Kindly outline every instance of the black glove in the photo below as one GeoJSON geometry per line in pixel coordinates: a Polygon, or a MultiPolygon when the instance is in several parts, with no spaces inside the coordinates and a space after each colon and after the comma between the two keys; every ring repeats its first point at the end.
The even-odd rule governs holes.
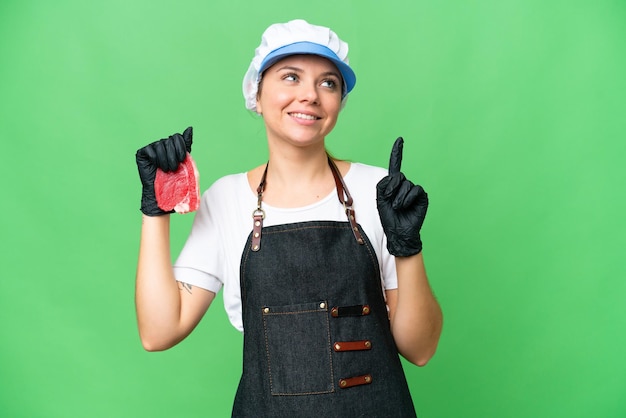
{"type": "Polygon", "coordinates": [[[428,204],[427,194],[421,186],[415,185],[400,172],[403,148],[403,138],[399,137],[394,143],[391,153],[389,167],[389,175],[384,177],[377,185],[377,205],[380,219],[387,238],[387,248],[392,255],[400,257],[409,256],[419,253],[422,249],[422,243],[420,237],[420,231],[426,215],[428,204]]]}
{"type": "Polygon", "coordinates": [[[188,127],[182,135],[177,133],[168,137],[152,143],[138,150],[136,154],[136,160],[140,177],[143,187],[142,191],[141,210],[145,215],[152,216],[158,216],[174,212],[173,210],[168,212],[164,211],[158,207],[155,193],[154,184],[157,168],[167,172],[176,170],[181,162],[186,158],[187,152],[191,152],[192,139],[193,133],[192,127],[188,127]]]}

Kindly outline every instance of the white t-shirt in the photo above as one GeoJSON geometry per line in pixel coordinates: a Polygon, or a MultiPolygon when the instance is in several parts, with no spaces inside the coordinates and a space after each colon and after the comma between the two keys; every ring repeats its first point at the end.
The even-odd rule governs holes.
{"type": "MultiPolygon", "coordinates": [[[[232,325],[243,332],[240,289],[240,263],[243,250],[253,226],[252,215],[257,206],[257,196],[250,188],[246,173],[239,173],[220,178],[202,195],[201,204],[195,216],[190,234],[174,266],[176,280],[206,289],[216,293],[223,287],[223,298],[225,309],[232,325]]],[[[396,289],[397,285],[395,258],[386,250],[386,239],[380,221],[376,204],[376,183],[387,174],[387,170],[359,163],[351,163],[350,169],[344,177],[345,184],[352,197],[356,218],[370,241],[378,257],[383,289],[396,289]]],[[[323,220],[347,222],[347,217],[334,189],[329,195],[314,204],[298,208],[278,208],[262,203],[265,214],[263,226],[268,226],[299,222],[323,220]]]]}

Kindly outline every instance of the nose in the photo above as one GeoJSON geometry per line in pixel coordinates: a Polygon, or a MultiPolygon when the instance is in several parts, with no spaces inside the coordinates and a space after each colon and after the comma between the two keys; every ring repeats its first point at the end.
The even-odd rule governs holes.
{"type": "Polygon", "coordinates": [[[299,91],[299,95],[298,97],[300,102],[305,102],[311,104],[319,104],[319,96],[318,92],[317,87],[314,83],[301,83],[299,91]]]}

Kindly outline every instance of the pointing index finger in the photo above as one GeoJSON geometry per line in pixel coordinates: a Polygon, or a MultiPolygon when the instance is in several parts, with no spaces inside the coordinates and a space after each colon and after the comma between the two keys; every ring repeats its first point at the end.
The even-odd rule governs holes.
{"type": "Polygon", "coordinates": [[[403,151],[403,143],[404,141],[402,137],[398,137],[393,146],[390,157],[389,168],[389,174],[393,174],[401,172],[401,166],[403,151]]]}
{"type": "Polygon", "coordinates": [[[193,129],[190,125],[182,134],[187,152],[191,152],[192,143],[193,139],[193,129]]]}

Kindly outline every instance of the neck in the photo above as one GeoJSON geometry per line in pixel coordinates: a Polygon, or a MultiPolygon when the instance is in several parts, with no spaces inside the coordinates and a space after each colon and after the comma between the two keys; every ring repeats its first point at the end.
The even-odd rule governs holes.
{"type": "MultiPolygon", "coordinates": [[[[263,196],[263,201],[273,206],[282,207],[302,207],[313,203],[323,198],[333,191],[335,183],[328,162],[326,151],[322,149],[322,152],[307,155],[297,154],[290,155],[270,153],[269,162],[263,196]]],[[[255,189],[258,182],[250,185],[255,189]]],[[[251,182],[256,181],[250,178],[251,182]]],[[[261,181],[259,176],[257,181],[261,181]]]]}
{"type": "Polygon", "coordinates": [[[290,188],[299,188],[318,181],[322,178],[326,177],[330,173],[328,163],[327,151],[323,150],[309,155],[298,154],[270,153],[269,158],[269,164],[267,176],[275,186],[279,186],[290,188]]]}

